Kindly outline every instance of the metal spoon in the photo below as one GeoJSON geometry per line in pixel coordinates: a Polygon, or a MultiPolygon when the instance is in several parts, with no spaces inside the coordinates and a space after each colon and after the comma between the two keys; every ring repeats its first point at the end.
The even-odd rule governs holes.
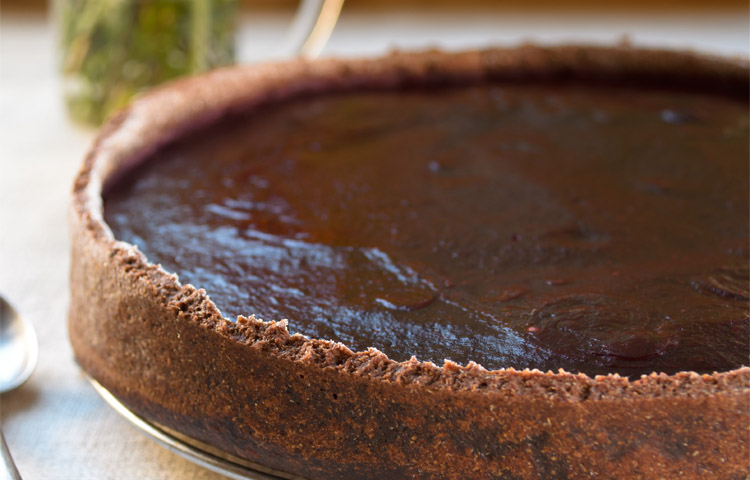
{"type": "MultiPolygon", "coordinates": [[[[36,366],[38,355],[38,343],[36,334],[33,326],[22,318],[4,298],[0,295],[0,393],[4,393],[16,388],[26,381],[36,366]]],[[[20,475],[12,459],[3,435],[0,430],[0,447],[3,465],[10,479],[21,480],[20,475]]]]}

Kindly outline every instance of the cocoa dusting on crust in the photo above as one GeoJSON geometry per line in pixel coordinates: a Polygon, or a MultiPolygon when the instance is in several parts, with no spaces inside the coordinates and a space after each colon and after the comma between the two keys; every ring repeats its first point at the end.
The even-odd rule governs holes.
{"type": "Polygon", "coordinates": [[[748,98],[748,64],[695,54],[624,48],[565,47],[549,48],[526,46],[519,49],[478,51],[450,54],[435,51],[412,54],[397,53],[375,60],[326,60],[231,68],[176,82],[138,100],[103,129],[76,180],[71,218],[73,243],[69,329],[76,357],[84,369],[137,413],[234,454],[284,471],[317,478],[741,478],[750,473],[747,438],[750,421],[750,367],[707,375],[686,372],[670,375],[654,373],[633,382],[616,374],[591,378],[583,374],[506,370],[488,371],[476,364],[396,362],[374,349],[355,353],[341,344],[289,334],[285,323],[240,317],[236,324],[224,318],[204,290],[180,284],[177,277],[152,264],[131,245],[116,241],[102,219],[101,194],[108,182],[168,141],[234,112],[246,111],[262,103],[321,92],[484,81],[582,81],[607,84],[632,83],[717,93],[740,98],[748,98]]]}

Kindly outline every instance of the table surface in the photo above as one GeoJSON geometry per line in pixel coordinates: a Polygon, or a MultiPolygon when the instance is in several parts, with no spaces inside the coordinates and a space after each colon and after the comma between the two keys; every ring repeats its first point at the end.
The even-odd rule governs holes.
{"type": "MultiPolygon", "coordinates": [[[[0,397],[2,428],[23,477],[31,479],[215,479],[224,478],[182,459],[150,441],[105,404],[82,375],[74,362],[66,331],[68,296],[69,243],[67,228],[67,212],[73,177],[96,131],[72,124],[65,115],[57,73],[54,30],[44,13],[21,14],[3,11],[0,17],[0,221],[0,290],[39,331],[40,357],[36,371],[24,386],[0,397]]],[[[545,43],[582,42],[612,44],[626,35],[636,45],[655,45],[693,49],[745,57],[750,53],[750,32],[747,9],[664,11],[631,11],[626,9],[525,11],[514,8],[474,7],[470,10],[447,9],[443,3],[441,9],[347,7],[323,55],[373,55],[395,48],[439,47],[454,49],[495,44],[510,45],[529,40],[545,43]]],[[[238,37],[240,61],[249,62],[270,57],[269,48],[280,37],[289,14],[282,11],[244,12],[238,37]]]]}

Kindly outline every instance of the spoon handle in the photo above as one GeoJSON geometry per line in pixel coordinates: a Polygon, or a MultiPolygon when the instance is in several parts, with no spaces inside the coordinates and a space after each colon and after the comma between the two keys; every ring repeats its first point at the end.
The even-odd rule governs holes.
{"type": "Polygon", "coordinates": [[[2,430],[0,430],[0,439],[2,454],[2,463],[7,475],[10,480],[22,480],[20,475],[13,460],[5,440],[2,430]]]}

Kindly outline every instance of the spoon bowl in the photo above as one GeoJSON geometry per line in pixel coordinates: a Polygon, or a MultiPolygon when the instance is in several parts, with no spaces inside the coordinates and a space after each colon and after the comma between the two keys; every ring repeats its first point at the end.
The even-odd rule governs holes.
{"type": "Polygon", "coordinates": [[[16,388],[25,382],[34,370],[38,356],[38,345],[36,333],[32,325],[17,313],[17,311],[0,295],[0,393],[4,393],[16,388]]]}

